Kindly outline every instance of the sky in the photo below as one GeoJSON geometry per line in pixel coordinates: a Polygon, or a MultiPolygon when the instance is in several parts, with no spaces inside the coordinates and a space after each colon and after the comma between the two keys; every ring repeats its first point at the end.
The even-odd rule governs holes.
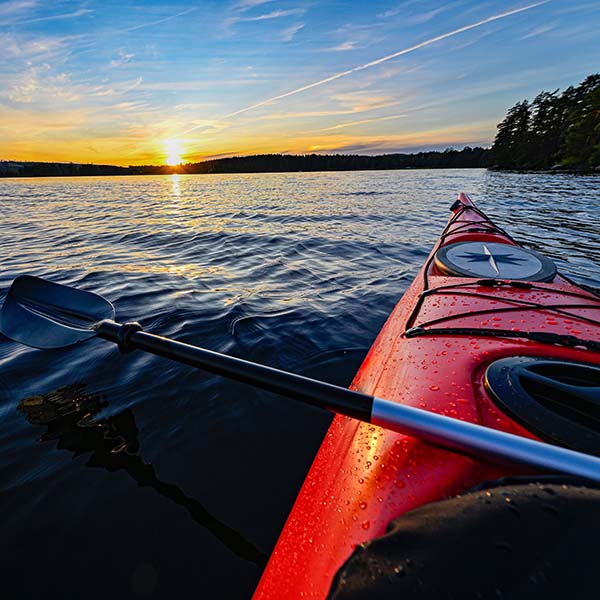
{"type": "Polygon", "coordinates": [[[0,0],[0,159],[134,165],[194,162],[216,157],[264,153],[332,153],[379,154],[492,144],[497,124],[516,101],[579,83],[588,75],[600,71],[600,0],[493,1],[459,0],[436,2],[429,0],[215,0],[182,2],[113,0],[0,0]]]}

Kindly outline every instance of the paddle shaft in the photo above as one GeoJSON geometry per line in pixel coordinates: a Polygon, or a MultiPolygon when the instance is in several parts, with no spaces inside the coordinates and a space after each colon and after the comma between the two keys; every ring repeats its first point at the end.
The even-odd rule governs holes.
{"type": "MultiPolygon", "coordinates": [[[[132,331],[126,337],[127,347],[138,349],[295,399],[426,441],[440,447],[465,454],[478,459],[506,464],[516,464],[554,472],[564,473],[600,482],[600,458],[467,422],[367,395],[362,393],[191,345],[141,331],[132,331]]],[[[123,342],[123,325],[106,319],[97,325],[96,332],[98,336],[118,344],[123,342]]]]}

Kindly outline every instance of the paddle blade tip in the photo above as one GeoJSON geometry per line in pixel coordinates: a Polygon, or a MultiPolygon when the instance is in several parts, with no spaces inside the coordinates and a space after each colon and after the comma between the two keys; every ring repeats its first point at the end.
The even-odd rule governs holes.
{"type": "Polygon", "coordinates": [[[95,335],[95,326],[99,321],[114,319],[115,309],[111,303],[99,295],[42,279],[38,277],[24,275],[16,278],[9,289],[0,313],[0,332],[14,341],[39,349],[49,349],[65,347],[84,341],[95,335]]]}

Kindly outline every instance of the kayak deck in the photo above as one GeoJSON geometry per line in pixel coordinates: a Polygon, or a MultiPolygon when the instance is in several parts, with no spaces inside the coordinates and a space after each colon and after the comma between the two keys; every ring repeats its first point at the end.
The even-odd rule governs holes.
{"type": "MultiPolygon", "coordinates": [[[[527,283],[445,275],[434,261],[436,250],[451,243],[479,241],[514,246],[518,245],[474,206],[466,195],[460,194],[449,223],[419,274],[389,317],[362,364],[350,387],[368,394],[524,436],[536,437],[497,408],[484,387],[484,371],[491,362],[507,356],[542,356],[600,364],[600,354],[589,349],[600,340],[600,299],[558,275],[550,282],[527,283]],[[588,349],[579,342],[590,342],[588,349]]],[[[358,544],[385,534],[389,521],[418,506],[460,493],[482,481],[511,473],[512,471],[431,446],[416,439],[341,416],[335,416],[297,498],[254,596],[255,600],[286,598],[326,598],[334,574],[358,544]]]]}

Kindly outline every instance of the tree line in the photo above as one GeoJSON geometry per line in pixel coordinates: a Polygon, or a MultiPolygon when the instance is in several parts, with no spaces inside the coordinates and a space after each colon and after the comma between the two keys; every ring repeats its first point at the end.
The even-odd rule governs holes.
{"type": "Polygon", "coordinates": [[[490,151],[481,147],[467,147],[460,150],[449,148],[443,151],[433,151],[410,154],[389,154],[372,156],[336,154],[332,155],[310,154],[304,155],[270,154],[222,158],[193,163],[181,164],[176,166],[152,165],[121,167],[117,166],[73,163],[9,162],[0,162],[0,176],[45,176],[134,175],[188,173],[192,174],[276,172],[328,171],[377,170],[419,168],[459,168],[486,167],[490,165],[490,151]]]}
{"type": "Polygon", "coordinates": [[[98,176],[123,175],[131,174],[131,167],[122,167],[111,165],[68,163],[40,162],[30,162],[0,161],[0,177],[14,177],[18,176],[31,177],[98,176]]]}
{"type": "Polygon", "coordinates": [[[489,150],[479,147],[466,147],[462,150],[448,149],[442,152],[434,151],[411,154],[391,154],[371,156],[338,154],[330,155],[309,154],[305,155],[291,155],[273,154],[215,159],[181,166],[186,173],[232,173],[265,172],[322,171],[341,171],[419,168],[464,168],[489,166],[489,150]]]}
{"type": "Polygon", "coordinates": [[[563,168],[575,170],[590,170],[600,168],[600,74],[592,74],[576,87],[570,86],[560,94],[558,89],[552,92],[543,91],[531,102],[525,99],[517,103],[509,109],[505,118],[499,125],[493,146],[491,159],[494,167],[502,169],[525,169],[540,170],[554,168],[563,168]]]}

